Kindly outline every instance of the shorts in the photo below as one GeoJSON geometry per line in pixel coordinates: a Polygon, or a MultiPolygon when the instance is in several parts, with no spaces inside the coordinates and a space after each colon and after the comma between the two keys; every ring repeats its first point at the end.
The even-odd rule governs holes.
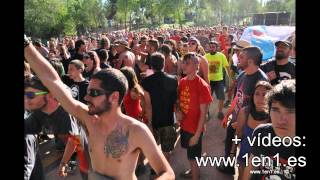
{"type": "Polygon", "coordinates": [[[163,152],[169,152],[173,150],[174,149],[174,145],[176,141],[177,137],[177,133],[175,127],[173,126],[164,126],[166,127],[161,127],[157,129],[153,129],[155,141],[159,144],[161,144],[161,148],[163,152]]]}
{"type": "Polygon", "coordinates": [[[82,180],[88,180],[88,173],[82,172],[80,169],[80,174],[82,178],[82,180]]]}
{"type": "Polygon", "coordinates": [[[195,156],[196,157],[200,158],[201,157],[202,149],[202,132],[199,138],[199,140],[197,144],[193,146],[189,146],[189,141],[194,134],[192,134],[188,132],[182,130],[180,131],[181,137],[181,145],[182,147],[187,149],[187,154],[188,160],[195,160],[195,156]]]}
{"type": "Polygon", "coordinates": [[[220,80],[222,81],[210,81],[211,90],[211,94],[213,94],[213,90],[214,91],[217,98],[217,99],[222,100],[226,99],[225,98],[224,87],[224,80],[220,80]]]}

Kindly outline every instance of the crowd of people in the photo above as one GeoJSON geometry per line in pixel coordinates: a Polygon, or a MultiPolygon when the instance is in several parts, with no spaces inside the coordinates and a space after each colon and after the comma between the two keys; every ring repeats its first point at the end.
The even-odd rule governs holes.
{"type": "MultiPolygon", "coordinates": [[[[138,32],[120,32],[102,33],[94,36],[68,36],[61,39],[50,39],[45,46],[39,38],[31,40],[25,36],[25,71],[24,75],[25,83],[25,179],[45,179],[38,150],[38,142],[48,138],[47,134],[54,134],[57,149],[65,152],[59,166],[59,176],[65,176],[76,166],[75,162],[78,158],[82,179],[135,179],[145,172],[143,160],[147,159],[151,167],[151,179],[174,179],[178,176],[195,180],[201,178],[200,171],[195,159],[202,156],[202,144],[204,131],[208,131],[206,124],[213,118],[221,120],[221,128],[226,128],[225,157],[235,157],[239,148],[238,162],[240,162],[238,179],[260,178],[265,180],[275,174],[249,174],[254,167],[244,165],[243,155],[248,154],[252,156],[273,156],[278,153],[283,160],[294,154],[294,147],[261,149],[261,147],[250,147],[246,137],[254,137],[259,132],[266,136],[270,133],[274,136],[295,137],[295,38],[275,42],[276,50],[275,57],[263,63],[261,49],[240,38],[244,27],[211,27],[197,28],[149,30],[138,32]],[[186,150],[188,160],[190,164],[190,169],[177,175],[170,166],[170,157],[179,135],[182,148],[186,150]],[[218,101],[217,116],[213,117],[209,112],[213,101],[218,101]],[[236,135],[243,140],[238,147],[232,140],[236,135]],[[228,108],[227,112],[223,112],[223,108],[228,108]]],[[[218,171],[232,175],[236,172],[234,166],[218,166],[218,171]]],[[[295,179],[294,169],[278,175],[280,179],[295,179]]]]}

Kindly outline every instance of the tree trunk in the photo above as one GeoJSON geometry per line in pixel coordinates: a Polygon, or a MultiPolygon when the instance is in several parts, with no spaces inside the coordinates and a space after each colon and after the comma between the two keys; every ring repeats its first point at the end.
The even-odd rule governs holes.
{"type": "Polygon", "coordinates": [[[131,14],[130,12],[129,25],[129,33],[131,31],[132,27],[132,19],[131,14]]]}

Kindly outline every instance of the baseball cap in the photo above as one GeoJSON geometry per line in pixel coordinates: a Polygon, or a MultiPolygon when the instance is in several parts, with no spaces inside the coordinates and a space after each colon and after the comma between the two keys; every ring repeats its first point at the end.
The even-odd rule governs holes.
{"type": "Polygon", "coordinates": [[[24,80],[24,84],[25,88],[29,87],[40,90],[44,91],[49,92],[49,91],[43,84],[37,76],[34,76],[30,77],[24,80]]]}
{"type": "Polygon", "coordinates": [[[238,41],[237,41],[234,47],[234,49],[240,49],[241,50],[242,49],[250,46],[250,43],[248,41],[244,40],[240,40],[238,41]]]}
{"type": "Polygon", "coordinates": [[[280,42],[281,43],[282,43],[288,47],[291,48],[292,46],[291,42],[284,40],[285,41],[280,40],[280,41],[275,42],[275,46],[278,46],[280,42]]]}
{"type": "Polygon", "coordinates": [[[131,48],[129,46],[127,41],[123,40],[118,40],[114,42],[114,46],[122,46],[129,50],[131,50],[131,48]]]}

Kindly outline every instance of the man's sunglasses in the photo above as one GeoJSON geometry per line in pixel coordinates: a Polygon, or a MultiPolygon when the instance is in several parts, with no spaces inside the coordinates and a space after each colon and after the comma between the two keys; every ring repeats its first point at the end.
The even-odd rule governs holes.
{"type": "Polygon", "coordinates": [[[45,91],[40,91],[42,92],[25,92],[24,94],[28,99],[32,99],[39,95],[44,95],[49,93],[45,91]]]}
{"type": "Polygon", "coordinates": [[[105,95],[107,92],[103,90],[93,89],[88,89],[87,91],[87,95],[91,97],[95,97],[103,95],[105,95]]]}

